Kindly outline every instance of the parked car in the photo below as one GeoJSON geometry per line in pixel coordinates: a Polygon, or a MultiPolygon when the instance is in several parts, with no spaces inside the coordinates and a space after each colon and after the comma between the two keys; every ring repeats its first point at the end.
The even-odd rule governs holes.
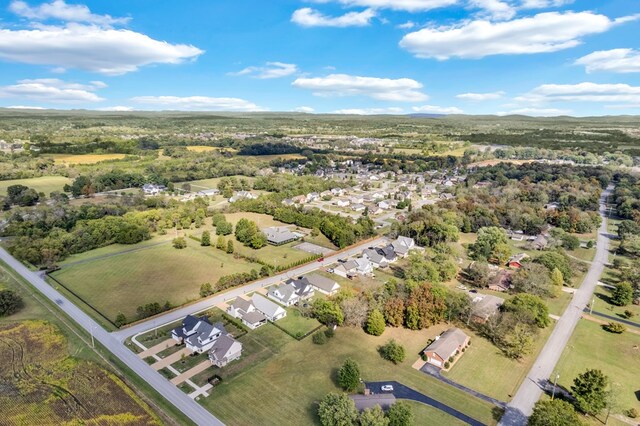
{"type": "Polygon", "coordinates": [[[392,392],[394,389],[392,385],[383,385],[382,387],[381,385],[381,390],[384,392],[392,392]]]}

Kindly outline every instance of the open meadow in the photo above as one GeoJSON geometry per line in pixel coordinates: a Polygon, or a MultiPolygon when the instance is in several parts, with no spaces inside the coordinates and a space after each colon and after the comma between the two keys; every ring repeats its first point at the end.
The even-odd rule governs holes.
{"type": "Polygon", "coordinates": [[[574,378],[588,369],[598,369],[608,376],[617,389],[617,402],[618,408],[613,410],[615,413],[634,408],[640,412],[640,388],[635,372],[640,364],[640,335],[627,332],[620,334],[613,334],[604,330],[600,324],[581,319],[562,355],[556,369],[560,376],[558,384],[569,390],[573,382],[574,378]]]}
{"type": "Polygon", "coordinates": [[[8,187],[14,185],[23,185],[34,189],[38,192],[43,192],[47,197],[51,192],[58,191],[63,191],[64,185],[72,183],[72,180],[68,178],[60,176],[44,176],[35,178],[6,180],[0,181],[0,195],[6,195],[8,187]]]}
{"type": "MultiPolygon", "coordinates": [[[[180,250],[173,248],[169,241],[165,243],[134,251],[125,251],[120,254],[110,253],[104,257],[98,257],[86,262],[68,266],[52,274],[53,277],[112,321],[121,312],[130,320],[136,319],[136,307],[153,302],[163,303],[168,300],[174,307],[199,298],[200,285],[208,281],[214,285],[221,276],[258,269],[256,265],[228,254],[213,247],[202,247],[195,241],[187,238],[188,244],[187,248],[180,250]]],[[[100,250],[111,251],[110,247],[100,250]]],[[[88,257],[90,252],[83,254],[88,257]]]]}

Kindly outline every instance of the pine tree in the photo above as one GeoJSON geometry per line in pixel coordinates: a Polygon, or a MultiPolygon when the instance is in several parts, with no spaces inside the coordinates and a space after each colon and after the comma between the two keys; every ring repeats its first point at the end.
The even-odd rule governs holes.
{"type": "Polygon", "coordinates": [[[380,336],[384,332],[385,328],[385,322],[384,317],[381,312],[377,309],[373,309],[370,313],[367,322],[366,331],[370,334],[376,336],[380,336]]]}
{"type": "Polygon", "coordinates": [[[209,231],[205,231],[202,233],[201,240],[201,246],[210,246],[211,240],[211,236],[209,231]]]}

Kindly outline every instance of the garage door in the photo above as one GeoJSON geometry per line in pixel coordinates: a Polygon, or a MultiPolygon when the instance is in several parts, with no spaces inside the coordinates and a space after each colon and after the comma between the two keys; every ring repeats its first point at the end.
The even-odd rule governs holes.
{"type": "Polygon", "coordinates": [[[439,367],[442,367],[442,362],[437,359],[433,358],[429,358],[429,361],[430,363],[439,367]]]}

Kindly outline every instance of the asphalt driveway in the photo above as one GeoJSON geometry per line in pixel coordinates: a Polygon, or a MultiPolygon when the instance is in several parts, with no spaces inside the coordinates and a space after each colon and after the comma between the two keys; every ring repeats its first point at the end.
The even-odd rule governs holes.
{"type": "Polygon", "coordinates": [[[396,381],[387,381],[383,382],[366,382],[366,387],[376,394],[387,393],[393,394],[397,398],[410,400],[422,403],[440,410],[470,425],[477,426],[483,426],[484,424],[451,407],[433,399],[428,396],[423,394],[396,381]],[[383,392],[381,387],[385,385],[392,385],[394,390],[391,392],[383,392]]]}

